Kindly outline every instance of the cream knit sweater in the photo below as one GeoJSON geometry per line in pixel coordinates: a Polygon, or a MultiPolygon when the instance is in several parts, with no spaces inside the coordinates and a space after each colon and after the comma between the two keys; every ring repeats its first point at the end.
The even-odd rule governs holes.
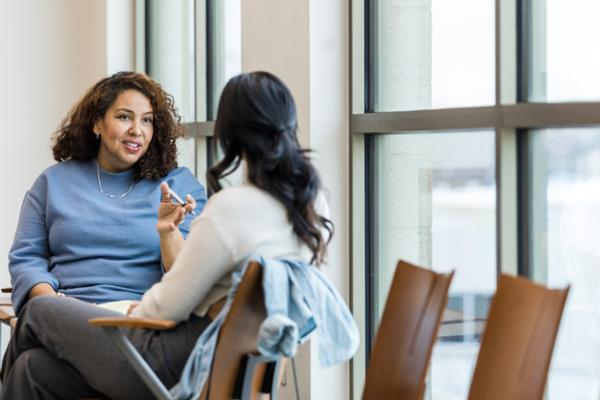
{"type": "MultiPolygon", "coordinates": [[[[227,294],[230,284],[230,276],[233,269],[248,256],[254,254],[261,255],[266,258],[283,258],[310,261],[311,253],[294,233],[283,205],[268,193],[248,184],[240,186],[223,189],[210,198],[201,214],[193,221],[191,230],[180,253],[170,271],[163,276],[162,280],[151,287],[144,295],[140,305],[133,311],[133,316],[154,318],[169,319],[179,322],[188,319],[191,313],[202,316],[207,312],[209,306],[227,294]]],[[[329,213],[324,196],[319,194],[315,207],[319,214],[329,218],[329,213]]]]}

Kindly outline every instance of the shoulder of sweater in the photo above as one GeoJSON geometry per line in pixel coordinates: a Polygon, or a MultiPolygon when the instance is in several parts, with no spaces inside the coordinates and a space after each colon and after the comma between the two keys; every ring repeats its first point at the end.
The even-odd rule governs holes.
{"type": "Polygon", "coordinates": [[[249,184],[245,184],[243,185],[225,188],[214,194],[210,199],[216,203],[228,205],[238,205],[250,202],[278,202],[275,198],[264,190],[260,189],[253,185],[249,184]]]}
{"type": "Polygon", "coordinates": [[[68,160],[64,160],[66,161],[58,162],[46,168],[39,176],[52,176],[57,174],[62,175],[66,173],[70,173],[73,171],[81,171],[83,166],[85,166],[92,161],[68,160]]]}
{"type": "Polygon", "coordinates": [[[178,176],[179,177],[190,177],[195,179],[194,175],[192,173],[189,169],[189,168],[182,166],[184,167],[179,167],[175,168],[168,172],[167,176],[164,178],[170,178],[178,176]]]}
{"type": "MultiPolygon", "coordinates": [[[[212,195],[208,201],[207,206],[217,211],[238,209],[242,211],[252,210],[255,212],[261,209],[269,210],[278,209],[284,210],[283,204],[273,196],[267,192],[251,184],[244,184],[244,185],[226,188],[212,195]]],[[[320,190],[315,201],[315,210],[321,215],[328,218],[330,214],[326,194],[320,190]]]]}
{"type": "Polygon", "coordinates": [[[171,184],[178,185],[182,185],[188,190],[194,190],[199,189],[204,190],[202,185],[194,174],[186,167],[178,167],[170,171],[161,181],[167,181],[171,184]]]}
{"type": "Polygon", "coordinates": [[[49,182],[59,180],[57,181],[63,182],[67,176],[67,178],[81,173],[85,173],[86,168],[84,168],[85,164],[91,161],[66,160],[64,161],[55,163],[42,171],[33,183],[31,190],[37,190],[35,189],[43,190],[49,182]]]}
{"type": "Polygon", "coordinates": [[[196,198],[197,201],[202,200],[199,205],[201,210],[206,199],[205,188],[187,167],[179,167],[172,170],[164,177],[160,179],[160,182],[166,181],[171,188],[183,198],[185,195],[189,194],[196,198]]]}
{"type": "Polygon", "coordinates": [[[206,207],[205,211],[219,213],[226,212],[233,215],[237,211],[246,213],[251,209],[253,213],[257,213],[261,209],[271,210],[274,208],[283,208],[280,202],[268,193],[252,185],[244,184],[244,185],[226,188],[221,190],[210,197],[206,207]]]}

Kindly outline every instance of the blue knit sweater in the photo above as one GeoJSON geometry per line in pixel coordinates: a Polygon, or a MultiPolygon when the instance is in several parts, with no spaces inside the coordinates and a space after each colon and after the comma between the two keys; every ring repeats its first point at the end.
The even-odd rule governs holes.
{"type": "MultiPolygon", "coordinates": [[[[95,161],[75,161],[69,160],[51,166],[40,175],[26,194],[22,205],[14,241],[9,254],[9,268],[13,287],[12,300],[16,313],[21,309],[31,288],[38,283],[46,282],[65,295],[96,303],[128,299],[139,299],[144,292],[162,276],[159,236],[155,228],[161,195],[159,185],[164,180],[180,195],[191,194],[197,201],[197,215],[202,209],[206,201],[205,190],[187,168],[176,168],[160,181],[144,180],[136,182],[130,193],[121,198],[110,198],[100,192],[95,161]]],[[[100,169],[103,192],[117,195],[128,191],[135,171],[131,170],[114,174],[100,169]]],[[[188,214],[179,228],[185,237],[189,231],[192,216],[188,214]]]]}

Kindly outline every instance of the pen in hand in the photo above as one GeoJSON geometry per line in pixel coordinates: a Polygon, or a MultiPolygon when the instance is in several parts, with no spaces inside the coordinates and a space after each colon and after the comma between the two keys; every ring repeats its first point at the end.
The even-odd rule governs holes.
{"type": "MultiPolygon", "coordinates": [[[[168,190],[171,196],[176,202],[182,206],[184,206],[188,203],[186,203],[177,195],[177,193],[170,188],[168,190]]],[[[196,215],[195,211],[191,209],[190,214],[195,215],[196,215]]]]}

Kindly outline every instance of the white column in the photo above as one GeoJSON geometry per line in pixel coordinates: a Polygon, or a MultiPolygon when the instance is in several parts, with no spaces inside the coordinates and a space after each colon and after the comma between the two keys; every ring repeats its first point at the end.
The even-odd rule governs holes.
{"type": "Polygon", "coordinates": [[[134,0],[106,0],[106,74],[112,74],[121,71],[130,71],[135,69],[135,2],[134,0]]]}
{"type": "MultiPolygon", "coordinates": [[[[149,22],[146,26],[146,34],[152,46],[146,56],[147,61],[146,68],[147,72],[162,85],[165,90],[173,96],[177,107],[183,117],[184,121],[194,121],[196,109],[195,102],[195,49],[194,4],[193,0],[181,0],[161,1],[155,0],[147,3],[145,8],[149,22]]],[[[178,140],[178,163],[195,171],[195,141],[192,139],[178,140]]]]}
{"type": "MultiPolygon", "coordinates": [[[[324,271],[345,298],[349,299],[349,161],[349,151],[348,24],[348,2],[344,0],[283,2],[276,0],[257,0],[250,2],[242,1],[242,71],[266,70],[280,76],[290,88],[298,106],[299,138],[302,145],[315,150],[313,157],[326,188],[333,221],[336,226],[336,235],[329,249],[329,265],[324,267],[324,271]]],[[[297,359],[299,370],[301,396],[305,399],[349,399],[349,363],[324,370],[319,365],[317,354],[317,341],[313,341],[309,349],[303,349],[297,359]]],[[[291,374],[287,375],[282,399],[293,399],[291,374]]]]}
{"type": "MultiPolygon", "coordinates": [[[[350,234],[349,177],[350,173],[349,158],[350,151],[349,102],[349,21],[348,1],[334,1],[312,0],[310,4],[309,24],[310,46],[310,145],[315,151],[314,158],[326,188],[336,233],[329,247],[330,264],[324,268],[324,272],[337,288],[349,305],[350,293],[350,234]]],[[[318,359],[317,346],[313,346],[311,364],[311,399],[348,399],[350,391],[349,363],[326,369],[321,368],[318,359]]]]}
{"type": "MultiPolygon", "coordinates": [[[[384,136],[378,140],[376,161],[378,173],[376,208],[378,213],[376,234],[381,234],[377,241],[378,295],[379,312],[383,310],[397,261],[401,259],[431,268],[432,254],[431,220],[432,216],[431,177],[432,140],[428,136],[412,137],[409,141],[397,136],[384,136]]],[[[376,82],[378,93],[375,103],[378,111],[417,109],[429,109],[432,103],[432,24],[431,1],[401,0],[379,1],[377,10],[378,44],[376,82]]]]}

